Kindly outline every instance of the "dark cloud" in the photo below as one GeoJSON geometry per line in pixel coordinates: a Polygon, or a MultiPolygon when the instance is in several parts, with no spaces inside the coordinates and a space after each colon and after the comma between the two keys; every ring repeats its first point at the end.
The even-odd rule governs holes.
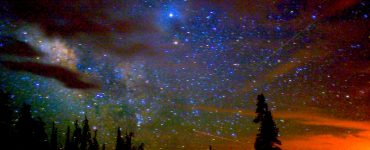
{"type": "Polygon", "coordinates": [[[101,0],[92,1],[74,0],[59,1],[41,0],[9,0],[4,2],[0,2],[0,5],[4,3],[4,8],[0,14],[3,12],[6,13],[8,18],[18,18],[14,23],[23,24],[34,24],[41,28],[42,32],[51,37],[60,37],[85,43],[94,48],[96,52],[102,51],[118,55],[120,57],[127,57],[136,55],[137,53],[146,55],[150,55],[154,54],[152,44],[147,42],[144,36],[134,41],[124,41],[129,37],[158,32],[157,26],[153,23],[154,14],[142,14],[138,16],[130,16],[130,12],[131,8],[129,6],[132,2],[105,1],[101,0]],[[128,43],[130,44],[121,44],[117,47],[115,41],[117,39],[125,39],[119,42],[128,43]],[[115,11],[111,11],[113,7],[115,11]],[[85,42],[88,37],[88,42],[85,42]]]}
{"type": "MultiPolygon", "coordinates": [[[[85,1],[79,0],[73,1],[69,0],[63,1],[37,0],[16,0],[18,1],[9,0],[5,3],[9,6],[6,12],[16,16],[21,21],[38,24],[48,35],[72,36],[77,33],[100,34],[104,34],[113,31],[123,33],[130,33],[135,31],[150,30],[154,29],[146,22],[140,21],[140,18],[134,18],[126,19],[128,18],[113,19],[111,15],[107,10],[109,6],[107,2],[102,0],[90,1],[85,1]]],[[[120,3],[116,5],[123,11],[127,9],[126,5],[120,3]]]]}
{"type": "Polygon", "coordinates": [[[23,57],[40,57],[44,55],[41,52],[37,51],[29,45],[27,43],[23,42],[11,37],[8,37],[0,36],[0,55],[5,54],[9,55],[13,55],[23,57]]]}
{"type": "Polygon", "coordinates": [[[72,35],[78,32],[84,32],[88,33],[95,32],[102,32],[108,30],[108,28],[101,24],[99,24],[93,21],[94,18],[99,18],[101,13],[98,8],[101,2],[89,3],[84,3],[80,1],[75,1],[72,6],[68,3],[72,1],[59,1],[37,0],[21,0],[17,1],[7,1],[10,9],[9,10],[12,14],[19,18],[19,20],[39,24],[44,31],[49,34],[68,35],[72,35]]]}
{"type": "MultiPolygon", "coordinates": [[[[62,82],[63,82],[66,87],[70,88],[83,89],[87,89],[96,88],[97,86],[93,84],[85,82],[80,79],[79,74],[71,71],[67,69],[60,66],[56,66],[44,64],[33,62],[18,62],[4,61],[0,61],[2,65],[11,70],[29,72],[38,75],[50,78],[53,78],[62,82]]],[[[0,39],[0,55],[10,55],[22,57],[42,57],[45,55],[38,51],[33,48],[27,43],[20,41],[13,37],[1,36],[0,39]]]]}
{"type": "Polygon", "coordinates": [[[79,89],[91,89],[99,87],[95,84],[86,82],[81,80],[80,75],[77,73],[67,69],[60,66],[51,65],[38,63],[34,62],[17,62],[5,61],[1,61],[0,63],[7,68],[11,70],[18,71],[22,71],[27,72],[45,77],[52,78],[57,80],[63,83],[66,87],[70,88],[79,89]]]}

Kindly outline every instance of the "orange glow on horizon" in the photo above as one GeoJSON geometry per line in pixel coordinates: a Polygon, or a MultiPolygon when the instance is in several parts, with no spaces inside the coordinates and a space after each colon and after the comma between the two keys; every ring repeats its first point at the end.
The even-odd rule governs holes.
{"type": "Polygon", "coordinates": [[[355,135],[350,135],[342,137],[339,137],[331,135],[324,135],[310,136],[305,138],[291,139],[286,139],[282,138],[283,141],[284,139],[284,144],[281,148],[288,150],[342,150],[370,150],[370,131],[365,131],[367,132],[361,132],[355,135]]]}
{"type": "MultiPolygon", "coordinates": [[[[301,111],[303,112],[273,112],[274,120],[281,119],[287,119],[296,121],[302,125],[312,125],[316,126],[329,127],[358,130],[358,132],[345,133],[335,134],[326,133],[311,135],[312,134],[300,135],[290,135],[280,137],[282,143],[281,148],[285,150],[370,150],[370,122],[348,120],[331,117],[325,115],[325,114],[312,113],[301,111]]],[[[253,140],[251,141],[255,135],[250,135],[250,137],[240,137],[234,141],[224,137],[214,137],[208,133],[199,131],[194,134],[201,134],[205,136],[219,139],[224,142],[214,146],[219,149],[223,149],[224,148],[228,149],[231,147],[235,150],[253,149],[253,140]]],[[[226,108],[220,108],[209,106],[202,106],[192,107],[183,105],[183,106],[178,107],[184,109],[197,109],[203,111],[209,112],[224,113],[238,113],[243,116],[250,117],[254,117],[255,113],[251,111],[244,111],[226,108]]]]}

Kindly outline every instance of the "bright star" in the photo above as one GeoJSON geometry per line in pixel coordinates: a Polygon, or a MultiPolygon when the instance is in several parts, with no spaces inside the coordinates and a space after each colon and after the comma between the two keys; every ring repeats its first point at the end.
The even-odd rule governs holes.
{"type": "Polygon", "coordinates": [[[168,16],[172,18],[174,15],[173,13],[169,13],[169,15],[168,16]]]}

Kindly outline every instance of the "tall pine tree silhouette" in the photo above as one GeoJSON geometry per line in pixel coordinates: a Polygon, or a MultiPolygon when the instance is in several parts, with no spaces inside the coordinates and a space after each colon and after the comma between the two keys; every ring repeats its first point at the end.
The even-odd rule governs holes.
{"type": "Polygon", "coordinates": [[[80,149],[83,150],[87,150],[88,148],[88,146],[92,145],[91,137],[90,128],[89,126],[87,117],[85,115],[85,120],[83,122],[83,126],[81,140],[81,145],[80,149]]]}
{"type": "Polygon", "coordinates": [[[15,135],[14,130],[12,125],[13,123],[13,105],[9,94],[1,90],[0,91],[0,143],[1,147],[11,147],[15,145],[14,140],[15,139],[14,136],[15,135]]]}
{"type": "Polygon", "coordinates": [[[99,130],[95,129],[94,131],[94,135],[93,139],[92,144],[89,149],[92,150],[98,150],[99,149],[99,145],[97,139],[97,131],[99,130]]]}
{"type": "Polygon", "coordinates": [[[265,98],[263,94],[257,96],[257,106],[256,111],[257,115],[256,118],[252,121],[255,123],[260,123],[259,132],[257,135],[256,140],[254,146],[256,150],[280,150],[282,149],[278,146],[281,145],[281,142],[278,138],[278,133],[279,131],[273,119],[271,112],[268,108],[268,106],[265,100],[265,98]]]}
{"type": "Polygon", "coordinates": [[[56,129],[55,124],[53,121],[52,125],[52,129],[50,142],[50,146],[51,150],[56,150],[58,149],[57,144],[57,127],[56,129]]]}
{"type": "Polygon", "coordinates": [[[73,133],[71,145],[71,149],[74,150],[79,150],[80,146],[79,148],[81,141],[81,129],[79,125],[78,124],[78,120],[76,120],[74,126],[75,124],[75,129],[73,133]]]}
{"type": "Polygon", "coordinates": [[[131,131],[128,135],[126,130],[125,139],[124,150],[131,150],[132,146],[132,138],[134,135],[133,131],[132,133],[131,131]]]}
{"type": "Polygon", "coordinates": [[[16,136],[17,140],[16,149],[22,150],[27,149],[32,149],[45,150],[49,149],[49,145],[47,135],[44,128],[45,124],[41,119],[41,118],[36,119],[32,118],[31,111],[31,106],[27,104],[23,104],[18,121],[16,124],[15,128],[17,132],[16,136]]]}
{"type": "Polygon", "coordinates": [[[66,138],[64,148],[64,150],[71,150],[72,145],[71,147],[70,134],[70,128],[68,125],[66,133],[66,138]]]}
{"type": "Polygon", "coordinates": [[[33,122],[35,122],[34,129],[36,129],[32,132],[34,132],[34,138],[33,142],[37,145],[34,147],[38,147],[39,150],[44,150],[42,149],[49,150],[49,143],[48,136],[45,130],[45,124],[41,118],[42,117],[37,117],[37,119],[33,122]]]}
{"type": "Polygon", "coordinates": [[[116,149],[114,150],[123,150],[124,148],[124,141],[121,134],[121,130],[119,126],[117,130],[116,145],[116,149]]]}

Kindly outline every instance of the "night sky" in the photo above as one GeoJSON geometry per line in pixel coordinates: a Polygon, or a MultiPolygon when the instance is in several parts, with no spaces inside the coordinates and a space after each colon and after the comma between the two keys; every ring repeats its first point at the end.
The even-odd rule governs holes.
{"type": "Polygon", "coordinates": [[[93,1],[75,0],[54,1],[50,0],[11,0],[0,2],[0,89],[10,92],[15,103],[20,106],[24,102],[32,105],[33,115],[42,117],[50,128],[52,120],[59,128],[60,140],[64,140],[64,133],[67,126],[73,126],[73,120],[83,120],[85,115],[89,118],[91,127],[99,130],[99,143],[107,143],[108,148],[114,147],[117,126],[135,132],[135,143],[144,142],[148,150],[167,149],[205,150],[210,144],[216,149],[252,149],[259,126],[251,122],[255,116],[257,94],[264,93],[280,132],[279,138],[282,142],[282,149],[291,150],[299,149],[304,150],[370,150],[370,57],[369,2],[358,0],[221,0],[205,1],[201,0],[155,1],[147,0],[131,1],[97,0],[93,1]]]}

